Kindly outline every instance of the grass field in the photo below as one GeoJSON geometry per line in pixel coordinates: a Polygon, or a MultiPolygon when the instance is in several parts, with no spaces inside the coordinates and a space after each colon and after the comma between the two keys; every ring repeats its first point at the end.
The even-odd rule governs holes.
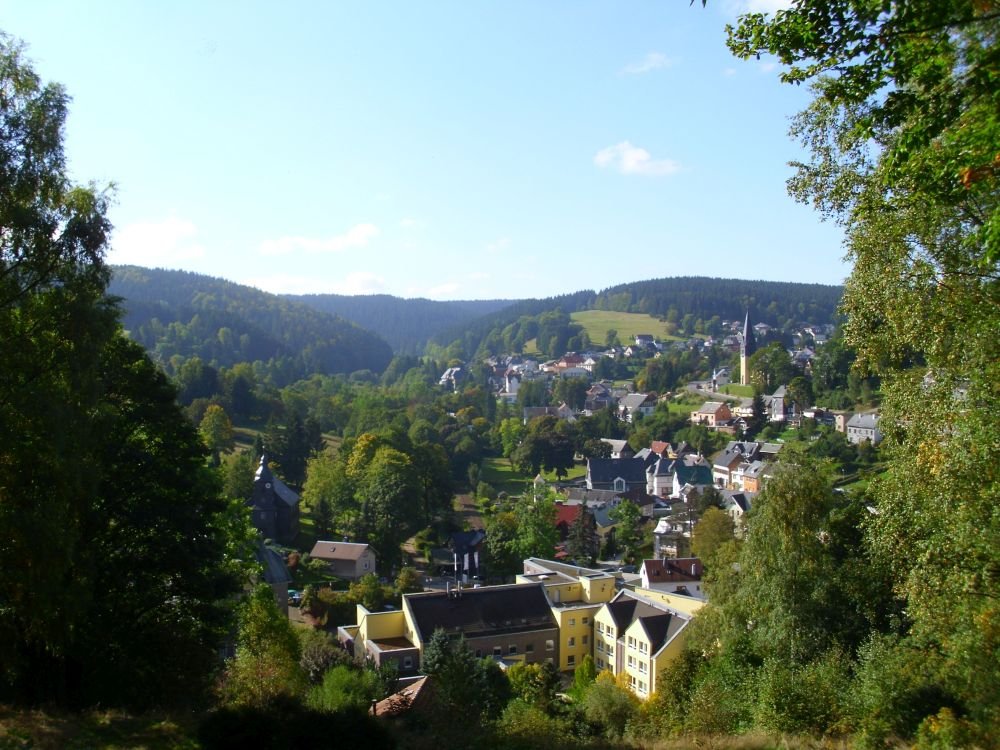
{"type": "Polygon", "coordinates": [[[743,385],[732,383],[719,388],[720,391],[727,394],[748,398],[752,398],[754,394],[753,386],[749,385],[743,385]]]}
{"type": "MultiPolygon", "coordinates": [[[[522,494],[530,487],[534,477],[519,472],[511,466],[507,459],[502,457],[489,457],[484,459],[480,479],[499,491],[503,491],[510,495],[522,494]]],[[[570,471],[565,479],[575,479],[586,475],[586,465],[577,463],[570,471]]],[[[554,482],[558,481],[553,472],[541,472],[547,482],[554,482]]]]}
{"type": "Polygon", "coordinates": [[[650,334],[660,340],[679,340],[676,336],[667,336],[665,323],[647,314],[596,310],[573,312],[570,319],[584,327],[595,346],[604,346],[608,330],[615,329],[623,346],[632,343],[636,334],[650,334]]]}

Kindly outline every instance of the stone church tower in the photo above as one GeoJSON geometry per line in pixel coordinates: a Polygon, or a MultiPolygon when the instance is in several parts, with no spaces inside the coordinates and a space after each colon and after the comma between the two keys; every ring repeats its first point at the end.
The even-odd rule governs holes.
{"type": "Polygon", "coordinates": [[[740,351],[741,385],[750,385],[749,357],[756,352],[756,343],[753,329],[750,324],[749,319],[749,311],[747,311],[741,342],[740,351]]]}

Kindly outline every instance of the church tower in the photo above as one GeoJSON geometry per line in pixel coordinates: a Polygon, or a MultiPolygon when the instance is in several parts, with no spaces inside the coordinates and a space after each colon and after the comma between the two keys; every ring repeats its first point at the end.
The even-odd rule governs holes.
{"type": "Polygon", "coordinates": [[[740,351],[741,385],[750,385],[749,357],[756,352],[756,343],[753,330],[749,322],[749,310],[747,310],[745,322],[742,337],[740,351]]]}

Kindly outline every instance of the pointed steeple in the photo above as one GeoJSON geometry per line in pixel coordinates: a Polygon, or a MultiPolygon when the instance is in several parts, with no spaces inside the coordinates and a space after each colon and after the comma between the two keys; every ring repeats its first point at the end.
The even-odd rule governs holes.
{"type": "Polygon", "coordinates": [[[750,324],[749,319],[749,310],[747,310],[741,344],[741,357],[748,357],[756,352],[756,342],[753,329],[750,324]]]}

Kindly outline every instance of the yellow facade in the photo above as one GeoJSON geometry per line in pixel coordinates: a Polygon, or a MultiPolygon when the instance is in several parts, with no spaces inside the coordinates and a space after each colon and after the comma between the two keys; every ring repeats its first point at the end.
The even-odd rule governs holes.
{"type": "MultiPolygon", "coordinates": [[[[594,618],[594,660],[598,670],[606,670],[626,682],[637,696],[646,699],[657,689],[657,679],[660,673],[681,651],[687,632],[685,624],[662,644],[656,644],[651,642],[640,619],[634,619],[623,628],[618,628],[607,607],[603,607],[594,618]]],[[[705,603],[684,597],[638,588],[637,592],[653,604],[662,604],[687,620],[705,603]]]]}

